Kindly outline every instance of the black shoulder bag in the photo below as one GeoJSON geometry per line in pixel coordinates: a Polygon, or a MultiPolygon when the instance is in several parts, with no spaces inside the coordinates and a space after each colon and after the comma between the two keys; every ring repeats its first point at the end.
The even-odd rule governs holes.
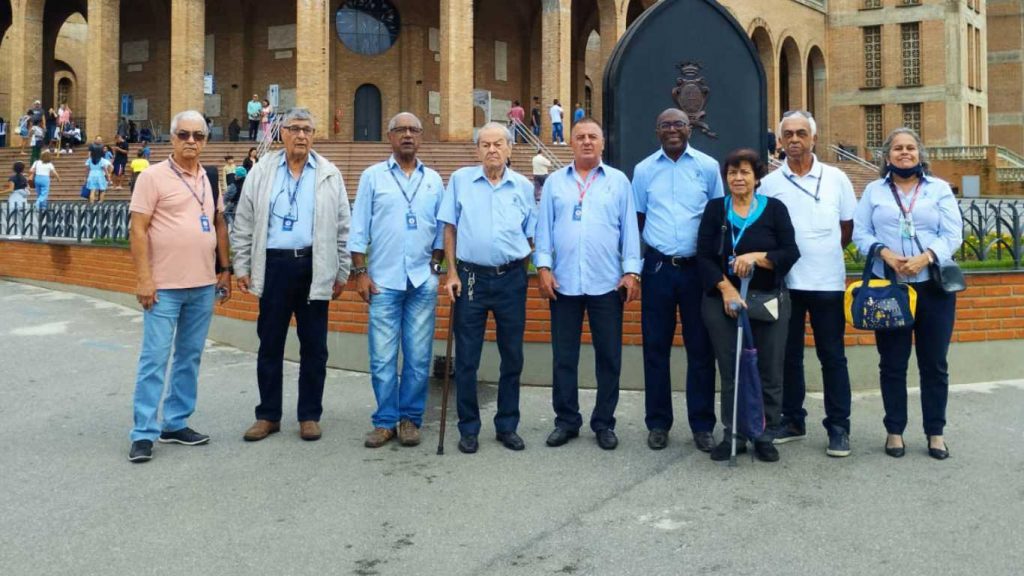
{"type": "MultiPolygon", "coordinates": [[[[966,282],[962,271],[958,265],[952,260],[946,263],[940,263],[937,258],[932,258],[928,266],[930,279],[939,286],[947,293],[956,293],[966,289],[966,282]]],[[[894,184],[890,180],[889,188],[902,214],[907,214],[894,184]]],[[[919,250],[923,255],[925,251],[916,233],[916,226],[911,235],[919,250]]]]}

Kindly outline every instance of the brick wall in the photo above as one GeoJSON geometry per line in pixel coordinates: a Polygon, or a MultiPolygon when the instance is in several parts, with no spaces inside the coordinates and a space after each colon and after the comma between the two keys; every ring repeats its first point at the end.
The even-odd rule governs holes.
{"type": "MultiPolygon", "coordinates": [[[[129,251],[123,248],[101,247],[0,240],[0,277],[19,278],[69,284],[130,294],[135,288],[134,267],[129,251]]],[[[971,274],[968,279],[969,289],[960,295],[953,342],[970,342],[1024,339],[1024,272],[971,274]]],[[[359,299],[351,283],[340,299],[330,304],[329,330],[356,333],[367,333],[367,306],[359,299]]],[[[549,342],[550,326],[547,302],[539,298],[535,285],[535,279],[531,277],[527,308],[526,342],[549,342]]],[[[228,303],[216,308],[216,313],[226,317],[255,322],[258,309],[256,299],[236,292],[228,303]]],[[[629,345],[641,345],[639,301],[628,305],[624,314],[623,343],[629,345]]],[[[436,339],[445,339],[449,308],[445,298],[438,298],[436,339]]],[[[846,346],[874,345],[873,333],[847,329],[846,346]]],[[[487,339],[494,341],[494,324],[489,321],[487,339]]],[[[813,344],[809,325],[806,344],[813,344]]],[[[584,342],[590,342],[589,332],[584,332],[584,342]]],[[[681,339],[677,336],[675,345],[681,345],[681,339]]]]}

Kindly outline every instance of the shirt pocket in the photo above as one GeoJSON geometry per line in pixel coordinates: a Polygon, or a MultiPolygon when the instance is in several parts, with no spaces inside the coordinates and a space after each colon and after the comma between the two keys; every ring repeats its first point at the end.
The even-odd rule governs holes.
{"type": "Polygon", "coordinates": [[[805,226],[811,236],[818,237],[826,237],[838,228],[840,215],[839,198],[833,199],[823,199],[820,201],[815,201],[809,215],[811,220],[805,226]]]}
{"type": "Polygon", "coordinates": [[[521,228],[527,214],[528,210],[519,196],[511,192],[498,193],[494,195],[494,211],[495,221],[493,222],[495,229],[508,230],[517,229],[521,228]]]}

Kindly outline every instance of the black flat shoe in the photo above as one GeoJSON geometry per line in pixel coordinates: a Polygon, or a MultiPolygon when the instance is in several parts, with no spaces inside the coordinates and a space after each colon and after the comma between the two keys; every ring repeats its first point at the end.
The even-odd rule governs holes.
{"type": "Polygon", "coordinates": [[[600,448],[604,450],[614,450],[618,444],[618,440],[616,435],[612,429],[603,429],[596,432],[596,441],[600,448]]]}
{"type": "Polygon", "coordinates": [[[461,437],[458,444],[459,451],[468,454],[476,453],[478,449],[478,439],[477,435],[468,434],[461,437]]]}
{"type": "Polygon", "coordinates": [[[948,448],[943,441],[943,448],[935,448],[931,447],[930,437],[928,437],[929,446],[928,451],[929,456],[935,459],[939,460],[943,460],[949,458],[949,453],[948,448]]]}
{"type": "Polygon", "coordinates": [[[547,447],[556,447],[564,445],[572,439],[578,437],[579,432],[574,430],[568,430],[556,427],[549,435],[546,440],[547,447]]]}
{"type": "Polygon", "coordinates": [[[715,439],[712,432],[697,432],[693,434],[693,438],[695,446],[699,451],[710,453],[715,446],[715,439]]]}
{"type": "Polygon", "coordinates": [[[518,451],[525,449],[525,443],[517,433],[513,431],[508,432],[504,432],[496,434],[496,440],[509,450],[518,451]]]}
{"type": "Polygon", "coordinates": [[[668,433],[666,430],[658,429],[651,429],[649,433],[647,441],[649,448],[653,450],[662,450],[668,445],[668,433]]]}
{"type": "Polygon", "coordinates": [[[896,458],[902,458],[905,454],[905,444],[898,447],[890,447],[887,439],[884,449],[886,454],[891,457],[896,458]]]}

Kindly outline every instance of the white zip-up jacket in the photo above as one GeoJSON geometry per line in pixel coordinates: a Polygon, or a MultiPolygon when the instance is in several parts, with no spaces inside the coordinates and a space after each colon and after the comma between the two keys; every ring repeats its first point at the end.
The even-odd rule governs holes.
{"type": "MultiPolygon", "coordinates": [[[[313,236],[313,269],[309,300],[331,300],[335,281],[345,284],[349,275],[351,259],[347,246],[350,223],[350,205],[340,171],[325,158],[311,150],[316,164],[313,236]]],[[[266,255],[272,189],[284,150],[278,150],[268,154],[254,165],[246,178],[238,204],[230,236],[234,270],[237,277],[250,276],[249,290],[259,298],[264,288],[266,255]]]]}

